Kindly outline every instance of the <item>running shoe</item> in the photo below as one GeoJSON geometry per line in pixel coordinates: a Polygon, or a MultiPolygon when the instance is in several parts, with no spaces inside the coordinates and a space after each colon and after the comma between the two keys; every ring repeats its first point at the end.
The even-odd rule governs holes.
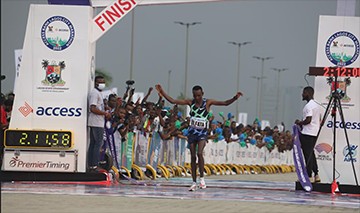
{"type": "Polygon", "coordinates": [[[193,182],[193,183],[189,189],[189,191],[195,191],[196,189],[196,182],[193,182]]]}
{"type": "Polygon", "coordinates": [[[321,182],[321,180],[319,176],[320,175],[315,175],[315,182],[317,183],[321,182]]]}
{"type": "Polygon", "coordinates": [[[205,189],[206,187],[206,186],[204,178],[200,178],[200,183],[199,188],[201,189],[205,189]]]}

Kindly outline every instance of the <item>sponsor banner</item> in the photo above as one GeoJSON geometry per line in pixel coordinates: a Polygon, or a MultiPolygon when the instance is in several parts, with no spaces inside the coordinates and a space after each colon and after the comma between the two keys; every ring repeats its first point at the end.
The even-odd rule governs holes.
{"type": "Polygon", "coordinates": [[[133,146],[136,136],[135,138],[135,133],[131,132],[130,132],[128,133],[127,134],[127,140],[124,142],[122,142],[122,149],[121,147],[122,155],[122,161],[121,166],[123,166],[127,168],[128,170],[132,170],[131,169],[133,162],[133,146]]]}
{"type": "Polygon", "coordinates": [[[139,166],[144,167],[146,166],[147,162],[146,158],[147,158],[148,145],[149,137],[146,136],[140,132],[138,132],[137,136],[137,140],[135,140],[135,144],[136,144],[134,148],[135,148],[135,161],[134,163],[139,166]]]}
{"type": "Polygon", "coordinates": [[[161,140],[160,136],[158,132],[154,132],[151,139],[149,147],[148,156],[148,164],[150,164],[153,168],[157,168],[158,162],[159,162],[159,158],[161,147],[161,140]]]}
{"type": "Polygon", "coordinates": [[[172,165],[181,165],[180,162],[181,164],[180,159],[180,146],[181,148],[180,140],[177,136],[176,138],[173,138],[172,141],[174,148],[174,161],[172,165]]]}
{"type": "MultiPolygon", "coordinates": [[[[15,84],[16,97],[14,102],[11,121],[9,125],[9,129],[32,129],[55,130],[68,130],[73,132],[74,140],[74,149],[77,149],[79,154],[78,165],[78,170],[85,173],[86,167],[87,137],[87,96],[90,90],[93,86],[93,75],[89,71],[94,63],[95,48],[95,44],[90,43],[91,29],[90,22],[93,16],[93,8],[88,6],[38,5],[31,5],[29,11],[24,43],[22,51],[21,65],[19,69],[15,84]]],[[[34,160],[42,156],[34,156],[34,160]]]]}
{"type": "MultiPolygon", "coordinates": [[[[358,181],[359,181],[360,171],[356,168],[360,168],[359,156],[360,134],[360,98],[359,94],[360,88],[360,78],[337,77],[339,88],[335,91],[340,91],[344,94],[340,98],[340,102],[344,117],[344,121],[341,120],[338,109],[335,117],[327,116],[314,149],[319,169],[319,174],[323,183],[333,183],[333,161],[335,161],[335,168],[339,175],[338,181],[343,184],[356,184],[350,156],[352,156],[358,181]],[[333,131],[336,130],[336,139],[333,138],[333,131]],[[347,133],[349,145],[347,143],[345,132],[347,133]],[[334,160],[333,154],[335,150],[336,155],[334,160]]],[[[360,68],[360,17],[325,16],[320,16],[317,47],[316,67],[349,67],[360,68]]],[[[334,91],[334,78],[332,78],[333,82],[328,81],[331,79],[325,77],[315,77],[315,100],[322,106],[323,112],[323,117],[326,107],[330,104],[331,92],[334,91]]],[[[329,110],[332,110],[332,104],[329,110]]]]}
{"type": "MultiPolygon", "coordinates": [[[[15,51],[14,49],[15,57],[15,74],[14,87],[15,89],[16,87],[16,85],[15,85],[17,81],[16,79],[17,79],[19,75],[20,69],[22,58],[22,49],[16,49],[15,51]]],[[[14,94],[16,94],[16,92],[14,88],[14,94]]]]}
{"type": "Polygon", "coordinates": [[[3,167],[2,169],[9,171],[28,171],[51,172],[77,172],[76,160],[77,156],[75,151],[69,152],[70,151],[46,152],[29,151],[17,150],[4,150],[3,167]],[[34,153],[40,157],[34,158],[34,153]]]}
{"type": "MultiPolygon", "coordinates": [[[[177,165],[179,165],[184,166],[185,162],[185,153],[187,141],[185,139],[181,138],[179,139],[180,141],[180,145],[179,152],[180,152],[179,156],[179,160],[177,165]]],[[[206,145],[205,148],[206,150],[206,145]]]]}
{"type": "MultiPolygon", "coordinates": [[[[274,148],[271,152],[265,147],[259,148],[253,145],[249,145],[248,147],[241,147],[239,143],[234,142],[230,143],[226,143],[224,140],[216,142],[209,140],[204,149],[203,155],[204,153],[205,164],[227,164],[250,165],[293,165],[291,151],[280,153],[274,148]]],[[[148,146],[149,148],[147,154],[147,163],[156,168],[158,164],[167,165],[179,165],[183,166],[185,162],[190,164],[190,150],[186,146],[187,143],[185,139],[174,138],[170,140],[162,140],[157,132],[153,132],[153,133],[148,146]]],[[[135,147],[134,153],[135,163],[140,166],[144,166],[140,161],[141,152],[137,151],[139,149],[135,147]]],[[[123,159],[125,159],[126,155],[131,156],[134,154],[129,151],[125,153],[123,151],[123,159]]],[[[146,141],[144,136],[141,143],[145,145],[146,141]]],[[[138,130],[135,134],[141,134],[138,130]]],[[[128,149],[126,145],[122,149],[128,149]]],[[[135,144],[139,144],[137,140],[135,144]]],[[[125,144],[128,142],[124,142],[121,144],[125,144]]]]}
{"type": "Polygon", "coordinates": [[[121,147],[122,144],[120,132],[119,131],[115,131],[114,134],[115,145],[116,153],[117,164],[119,166],[118,170],[119,168],[120,170],[122,158],[121,157],[122,150],[121,147]]]}
{"type": "Polygon", "coordinates": [[[247,124],[248,117],[248,113],[239,113],[238,118],[237,124],[238,123],[239,124],[243,124],[245,127],[248,123],[247,124]]]}

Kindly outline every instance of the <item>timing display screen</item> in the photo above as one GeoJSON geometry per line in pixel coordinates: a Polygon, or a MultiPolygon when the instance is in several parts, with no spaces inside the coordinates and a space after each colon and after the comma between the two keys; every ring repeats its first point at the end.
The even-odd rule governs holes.
{"type": "Polygon", "coordinates": [[[9,129],[5,131],[5,137],[4,146],[8,148],[15,148],[19,147],[30,148],[49,148],[66,149],[70,149],[73,143],[72,138],[72,131],[62,131],[40,130],[13,130],[9,129]]]}

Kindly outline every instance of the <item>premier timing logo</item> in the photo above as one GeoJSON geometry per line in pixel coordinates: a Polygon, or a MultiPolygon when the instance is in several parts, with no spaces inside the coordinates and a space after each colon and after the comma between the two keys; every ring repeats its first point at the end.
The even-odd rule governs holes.
{"type": "Polygon", "coordinates": [[[35,162],[27,162],[22,160],[18,157],[13,157],[9,162],[10,167],[25,168],[29,169],[34,168],[44,169],[48,168],[52,168],[61,169],[65,170],[65,171],[69,169],[70,165],[69,163],[57,162],[49,161],[49,160],[42,162],[39,161],[35,162]]]}

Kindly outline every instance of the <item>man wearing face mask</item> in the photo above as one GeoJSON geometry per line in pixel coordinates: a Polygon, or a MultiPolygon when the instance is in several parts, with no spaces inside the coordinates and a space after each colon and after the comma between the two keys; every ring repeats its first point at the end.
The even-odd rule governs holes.
{"type": "Polygon", "coordinates": [[[105,80],[103,76],[95,76],[95,88],[90,92],[89,97],[89,104],[88,125],[90,128],[90,143],[88,151],[88,161],[89,171],[96,171],[100,160],[100,149],[102,145],[103,141],[104,127],[105,118],[108,119],[112,116],[109,112],[105,111],[103,97],[101,92],[105,87],[105,80]]]}

